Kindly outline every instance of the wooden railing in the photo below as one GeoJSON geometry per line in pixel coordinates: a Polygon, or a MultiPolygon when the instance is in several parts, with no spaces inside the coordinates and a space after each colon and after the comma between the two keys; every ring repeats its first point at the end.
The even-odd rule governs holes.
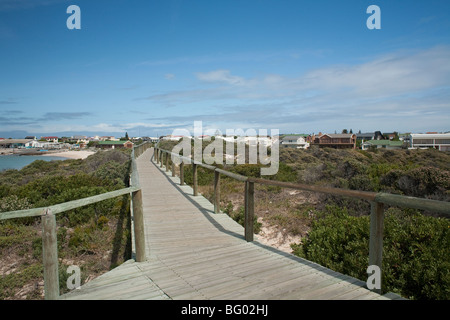
{"type": "MultiPolygon", "coordinates": [[[[245,183],[244,194],[245,211],[244,230],[246,241],[253,241],[253,227],[255,198],[254,187],[255,183],[260,184],[322,193],[336,195],[369,201],[371,205],[370,220],[369,261],[369,266],[377,265],[381,272],[382,266],[383,234],[384,224],[384,205],[396,206],[430,211],[445,214],[450,216],[450,202],[440,201],[385,193],[381,193],[326,187],[302,184],[297,184],[244,176],[237,174],[209,165],[194,161],[190,158],[156,147],[155,146],[154,161],[162,167],[164,159],[166,171],[169,171],[169,156],[177,157],[180,161],[180,185],[184,185],[184,164],[192,164],[193,170],[193,196],[198,195],[198,166],[214,171],[214,213],[220,212],[220,174],[224,175],[245,183]]],[[[172,177],[175,173],[174,162],[172,162],[172,177]]],[[[375,289],[372,291],[381,292],[381,289],[375,289]]]]}
{"type": "Polygon", "coordinates": [[[42,230],[44,282],[44,292],[46,300],[51,300],[58,299],[59,294],[58,255],[57,244],[57,235],[56,214],[95,203],[127,194],[131,194],[131,202],[130,206],[134,224],[132,232],[134,237],[135,255],[135,261],[140,262],[145,261],[146,257],[145,252],[145,243],[141,189],[139,183],[139,178],[136,166],[135,159],[141,155],[151,144],[146,142],[133,148],[131,156],[131,160],[132,170],[130,176],[130,187],[105,193],[98,195],[46,207],[6,212],[0,212],[0,220],[28,217],[41,217],[42,230]]]}

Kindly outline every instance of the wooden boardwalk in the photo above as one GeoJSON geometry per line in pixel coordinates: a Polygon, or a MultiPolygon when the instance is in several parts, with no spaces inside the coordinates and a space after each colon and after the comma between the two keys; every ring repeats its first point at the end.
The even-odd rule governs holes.
{"type": "Polygon", "coordinates": [[[225,214],[214,214],[213,205],[200,195],[194,197],[190,186],[179,186],[179,178],[165,172],[150,161],[154,149],[149,149],[136,160],[142,192],[146,239],[147,261],[138,263],[131,260],[61,297],[62,299],[169,299],[202,300],[206,299],[229,300],[244,299],[248,300],[289,299],[390,299],[399,297],[388,294],[383,296],[367,290],[364,282],[338,273],[316,264],[261,244],[257,241],[247,243],[244,239],[244,229],[225,214]]]}

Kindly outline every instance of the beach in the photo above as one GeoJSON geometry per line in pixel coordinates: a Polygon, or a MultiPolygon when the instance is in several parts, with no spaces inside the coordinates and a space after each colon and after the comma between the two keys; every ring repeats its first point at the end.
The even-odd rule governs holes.
{"type": "Polygon", "coordinates": [[[95,151],[91,151],[83,150],[78,151],[70,150],[72,151],[68,151],[54,152],[42,154],[42,156],[65,157],[63,158],[74,159],[84,159],[91,155],[95,153],[95,151]]]}
{"type": "Polygon", "coordinates": [[[87,150],[78,151],[76,150],[58,150],[42,151],[26,150],[31,152],[18,153],[14,152],[14,153],[9,150],[5,151],[4,149],[0,151],[0,172],[6,170],[10,169],[14,169],[19,170],[37,160],[53,161],[54,160],[82,159],[85,159],[89,156],[95,153],[95,151],[87,150]]]}

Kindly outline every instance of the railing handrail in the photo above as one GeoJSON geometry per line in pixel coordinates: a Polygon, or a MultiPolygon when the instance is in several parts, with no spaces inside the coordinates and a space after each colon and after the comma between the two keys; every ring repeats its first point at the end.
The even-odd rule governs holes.
{"type": "Polygon", "coordinates": [[[140,262],[145,260],[145,238],[143,218],[142,199],[142,194],[135,159],[141,155],[149,145],[148,141],[137,146],[134,146],[131,155],[131,162],[132,170],[130,174],[130,187],[120,189],[85,198],[75,200],[45,207],[5,212],[0,212],[0,220],[29,217],[39,217],[40,215],[43,229],[42,235],[43,245],[44,287],[45,299],[53,300],[59,297],[58,252],[56,243],[57,239],[56,224],[56,214],[95,203],[127,194],[132,194],[130,206],[132,211],[134,227],[132,231],[135,238],[136,261],[140,262]]]}
{"type": "MultiPolygon", "coordinates": [[[[243,176],[214,166],[204,164],[181,155],[167,150],[161,149],[157,144],[153,157],[158,164],[161,160],[161,168],[163,164],[162,159],[164,152],[166,155],[166,171],[168,171],[168,158],[169,154],[180,159],[180,185],[184,184],[184,166],[182,160],[189,164],[193,164],[193,194],[195,197],[198,193],[197,176],[197,167],[200,166],[210,170],[214,171],[214,213],[220,213],[220,173],[239,181],[245,182],[244,197],[245,206],[244,227],[244,236],[247,242],[253,241],[254,197],[254,185],[255,183],[303,190],[356,198],[369,201],[371,205],[370,220],[369,257],[369,266],[374,265],[378,267],[381,273],[382,266],[383,237],[384,227],[384,204],[388,205],[432,211],[445,214],[450,217],[450,202],[392,194],[380,192],[374,192],[310,185],[284,182],[273,180],[243,176]]],[[[370,289],[381,294],[381,274],[380,275],[380,288],[370,289]]],[[[175,176],[174,169],[172,161],[172,176],[175,176]]]]}
{"type": "Polygon", "coordinates": [[[395,206],[398,206],[431,211],[445,214],[450,216],[450,202],[444,201],[400,195],[380,192],[364,191],[331,187],[293,183],[279,181],[259,178],[249,177],[231,172],[211,165],[204,164],[173,152],[156,147],[154,147],[162,152],[175,156],[189,163],[198,165],[212,171],[215,171],[242,182],[248,181],[260,184],[269,185],[302,190],[336,195],[347,196],[364,200],[377,202],[395,206]]]}
{"type": "Polygon", "coordinates": [[[83,198],[62,203],[43,207],[28,209],[5,212],[0,212],[0,220],[4,220],[16,218],[35,217],[45,215],[45,210],[49,208],[52,212],[52,214],[56,214],[61,213],[77,208],[92,204],[116,197],[134,192],[140,190],[140,187],[133,186],[135,187],[129,187],[116,190],[85,198],[83,198]]]}

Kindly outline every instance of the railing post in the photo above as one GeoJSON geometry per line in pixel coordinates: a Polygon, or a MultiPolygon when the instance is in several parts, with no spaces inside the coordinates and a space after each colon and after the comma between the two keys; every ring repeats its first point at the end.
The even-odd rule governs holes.
{"type": "Polygon", "coordinates": [[[214,171],[214,213],[219,213],[220,211],[220,173],[216,171],[214,171]]]}
{"type": "Polygon", "coordinates": [[[169,170],[169,165],[168,167],[169,161],[169,155],[170,154],[166,153],[165,164],[165,168],[166,166],[165,171],[168,172],[169,170]]]}
{"type": "Polygon", "coordinates": [[[132,193],[133,218],[134,226],[135,242],[136,258],[136,262],[142,262],[146,260],[146,255],[144,225],[143,211],[142,200],[142,192],[143,191],[139,190],[132,193]]]}
{"type": "Polygon", "coordinates": [[[183,161],[181,161],[180,166],[180,185],[184,185],[184,165],[183,161]]]}
{"type": "Polygon", "coordinates": [[[45,300],[56,300],[59,296],[59,285],[58,262],[57,241],[56,218],[52,213],[49,207],[41,218],[42,226],[42,238],[43,244],[42,248],[43,252],[44,283],[45,300]]]}
{"type": "Polygon", "coordinates": [[[165,152],[161,151],[160,166],[160,168],[162,168],[164,163],[164,153],[165,152]]]}
{"type": "Polygon", "coordinates": [[[254,182],[248,181],[246,181],[245,191],[246,195],[245,200],[246,205],[245,208],[245,219],[244,223],[245,227],[245,238],[247,242],[249,242],[253,241],[253,235],[254,231],[253,228],[254,222],[253,224],[254,214],[254,182]]]}
{"type": "Polygon", "coordinates": [[[172,161],[171,169],[172,173],[172,177],[175,177],[175,163],[172,161]]]}
{"type": "Polygon", "coordinates": [[[381,285],[382,281],[381,277],[382,263],[383,239],[384,219],[384,207],[383,203],[375,202],[371,202],[370,227],[369,253],[369,266],[375,265],[379,267],[380,273],[380,289],[374,289],[375,292],[381,293],[381,285]]]}
{"type": "Polygon", "coordinates": [[[196,196],[198,195],[198,181],[197,177],[198,173],[198,165],[194,163],[192,163],[193,171],[193,195],[196,196]]]}

